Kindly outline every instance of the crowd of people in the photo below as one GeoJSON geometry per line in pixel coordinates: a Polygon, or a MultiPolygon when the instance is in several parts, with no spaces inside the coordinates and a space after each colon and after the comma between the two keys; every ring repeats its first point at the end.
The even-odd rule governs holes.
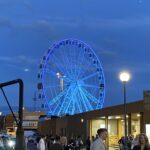
{"type": "Polygon", "coordinates": [[[126,148],[128,150],[150,150],[150,146],[149,144],[148,137],[143,133],[142,133],[138,135],[134,138],[131,136],[124,138],[126,137],[122,137],[118,142],[120,150],[124,150],[126,148]]]}
{"type": "MultiPolygon", "coordinates": [[[[147,138],[146,134],[142,133],[138,135],[134,138],[131,136],[124,138],[126,137],[122,137],[118,142],[120,150],[150,150],[150,147],[148,137],[147,138]]],[[[108,149],[106,145],[106,141],[108,133],[107,129],[103,128],[99,129],[98,128],[97,133],[98,137],[93,141],[90,147],[90,150],[106,150],[108,149]]]]}
{"type": "MultiPolygon", "coordinates": [[[[37,150],[82,150],[83,148],[87,150],[106,150],[110,149],[105,145],[107,145],[106,142],[108,134],[108,133],[107,129],[103,128],[101,128],[97,130],[97,134],[96,137],[92,137],[90,140],[90,137],[87,137],[86,141],[83,141],[81,137],[82,136],[73,137],[68,141],[66,136],[60,136],[56,135],[56,136],[51,135],[47,136],[38,136],[36,142],[36,144],[37,150]]],[[[134,138],[132,136],[126,137],[128,138],[123,137],[118,141],[119,147],[120,150],[150,150],[150,146],[149,143],[147,136],[143,133],[141,134],[140,134],[134,138]]],[[[26,143],[27,145],[27,142],[26,143]]]]}
{"type": "MultiPolygon", "coordinates": [[[[37,136],[35,146],[36,144],[37,150],[82,150],[80,149],[84,147],[83,141],[81,137],[82,136],[73,137],[68,141],[66,136],[61,136],[55,135],[57,136],[50,135],[46,135],[48,136],[37,136]]],[[[28,146],[29,140],[27,137],[25,140],[26,150],[28,150],[28,146]]]]}

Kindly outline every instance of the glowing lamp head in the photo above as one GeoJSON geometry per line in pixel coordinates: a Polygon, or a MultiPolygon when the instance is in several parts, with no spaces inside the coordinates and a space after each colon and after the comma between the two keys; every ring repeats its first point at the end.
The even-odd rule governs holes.
{"type": "Polygon", "coordinates": [[[130,74],[127,72],[121,72],[119,76],[121,81],[124,82],[128,82],[130,79],[130,74]]]}
{"type": "Polygon", "coordinates": [[[81,120],[81,123],[85,122],[84,121],[83,117],[81,120]]]}
{"type": "Polygon", "coordinates": [[[15,144],[15,142],[10,140],[9,142],[8,140],[8,145],[9,147],[13,147],[15,144]]]}

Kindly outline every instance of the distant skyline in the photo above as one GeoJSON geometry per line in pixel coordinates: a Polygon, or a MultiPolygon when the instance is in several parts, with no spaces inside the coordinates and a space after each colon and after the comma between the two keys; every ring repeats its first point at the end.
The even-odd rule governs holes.
{"type": "MultiPolygon", "coordinates": [[[[25,85],[24,96],[25,106],[33,106],[33,97],[36,90],[38,68],[40,61],[46,50],[50,47],[53,42],[66,38],[74,37],[88,43],[93,49],[98,56],[103,67],[106,80],[106,95],[104,107],[123,103],[123,86],[119,79],[119,73],[123,70],[128,70],[131,74],[131,79],[127,86],[127,101],[130,102],[143,99],[143,90],[150,90],[150,41],[149,43],[150,35],[150,0],[78,0],[73,1],[67,0],[45,0],[44,2],[37,0],[38,1],[30,0],[0,0],[0,62],[1,66],[0,71],[1,76],[0,83],[18,78],[23,79],[25,85]]],[[[17,91],[18,93],[17,86],[16,86],[5,89],[5,90],[12,105],[17,105],[18,100],[17,91]]],[[[7,106],[1,93],[0,92],[0,100],[2,106],[7,106]]]]}

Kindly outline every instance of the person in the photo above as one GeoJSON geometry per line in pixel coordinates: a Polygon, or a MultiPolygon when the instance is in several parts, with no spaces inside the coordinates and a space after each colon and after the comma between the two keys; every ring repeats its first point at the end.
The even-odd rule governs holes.
{"type": "Polygon", "coordinates": [[[47,139],[47,149],[49,150],[52,144],[53,144],[51,139],[52,137],[52,135],[49,135],[47,139]]]}
{"type": "Polygon", "coordinates": [[[28,148],[28,137],[25,137],[25,150],[29,149],[28,148]]]}
{"type": "Polygon", "coordinates": [[[3,140],[0,136],[0,150],[4,150],[4,147],[3,140]]]}
{"type": "Polygon", "coordinates": [[[134,150],[150,150],[150,148],[147,136],[143,133],[139,135],[139,141],[138,145],[134,146],[133,149],[134,150]]]}
{"type": "Polygon", "coordinates": [[[39,142],[37,144],[37,149],[40,150],[46,150],[44,138],[44,136],[41,136],[40,140],[38,139],[39,142]]]}
{"type": "Polygon", "coordinates": [[[137,135],[135,135],[137,136],[133,139],[131,148],[132,150],[134,146],[135,147],[137,145],[138,145],[139,134],[137,135]]]}
{"type": "Polygon", "coordinates": [[[63,136],[60,138],[60,142],[64,149],[67,145],[67,137],[65,136],[63,136]]]}
{"type": "Polygon", "coordinates": [[[132,145],[133,137],[131,134],[128,138],[127,145],[129,150],[133,149],[132,148],[132,145]]]}
{"type": "Polygon", "coordinates": [[[88,136],[86,140],[86,150],[90,150],[90,146],[91,142],[90,140],[90,136],[88,136]]]}
{"type": "Polygon", "coordinates": [[[60,142],[60,136],[56,136],[55,141],[55,143],[51,145],[50,150],[63,150],[63,147],[60,142]]]}
{"type": "Polygon", "coordinates": [[[75,148],[76,150],[80,150],[81,149],[83,145],[83,140],[82,142],[81,136],[78,136],[75,142],[75,148]]]}
{"type": "Polygon", "coordinates": [[[124,137],[120,137],[122,138],[118,141],[119,147],[120,150],[123,150],[124,141],[124,137]]]}
{"type": "Polygon", "coordinates": [[[97,130],[98,137],[91,145],[90,150],[106,150],[107,149],[105,143],[104,143],[107,137],[108,133],[107,129],[105,128],[101,128],[97,130]]]}

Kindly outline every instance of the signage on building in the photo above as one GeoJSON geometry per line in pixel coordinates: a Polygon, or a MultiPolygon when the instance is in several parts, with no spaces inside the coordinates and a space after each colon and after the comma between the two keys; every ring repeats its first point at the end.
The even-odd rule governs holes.
{"type": "Polygon", "coordinates": [[[23,127],[37,127],[38,123],[37,122],[25,121],[23,123],[23,127]]]}
{"type": "Polygon", "coordinates": [[[24,116],[23,119],[26,120],[38,120],[39,118],[39,116],[24,116]]]}

